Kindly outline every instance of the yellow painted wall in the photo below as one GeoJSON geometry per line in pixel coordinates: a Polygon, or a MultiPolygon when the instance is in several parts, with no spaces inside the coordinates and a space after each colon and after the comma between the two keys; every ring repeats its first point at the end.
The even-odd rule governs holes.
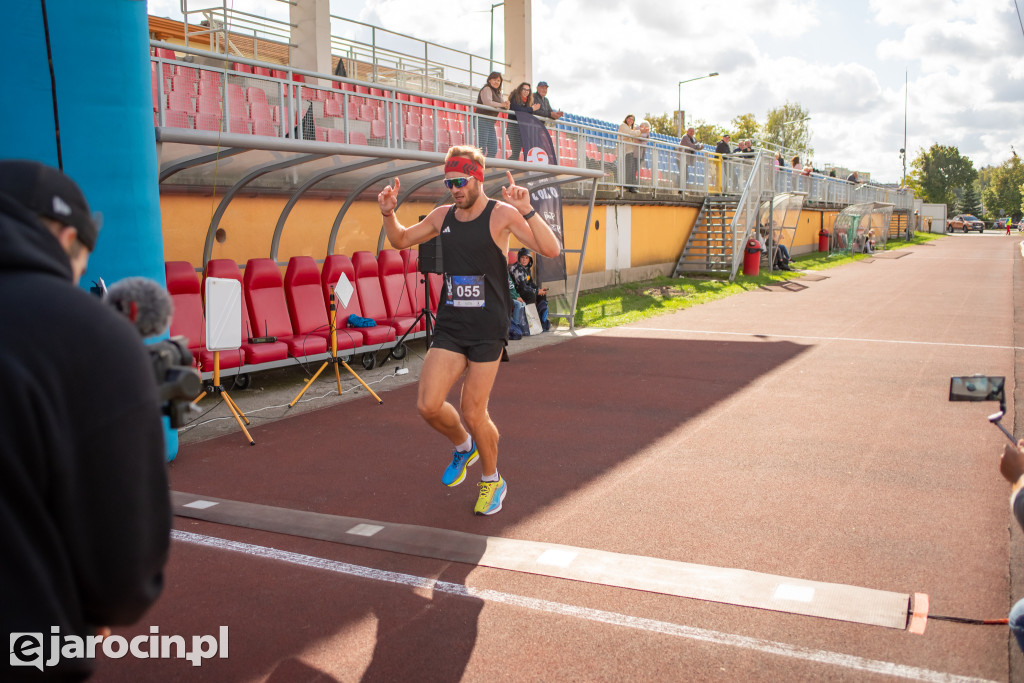
{"type": "MultiPolygon", "coordinates": [[[[241,264],[252,258],[269,256],[275,226],[287,199],[282,197],[238,197],[231,202],[218,226],[225,231],[225,242],[214,242],[211,258],[230,258],[241,264]]],[[[186,260],[197,267],[202,265],[203,251],[208,227],[221,197],[166,194],[161,196],[161,210],[166,260],[186,260]]],[[[319,259],[325,258],[330,232],[337,214],[343,202],[336,199],[314,199],[299,201],[291,212],[282,234],[277,257],[282,262],[295,255],[307,255],[319,259]]],[[[375,251],[381,224],[379,209],[376,202],[356,202],[349,209],[339,230],[334,253],[349,254],[362,250],[375,251]]],[[[434,205],[421,202],[404,204],[398,212],[400,221],[408,225],[417,222],[418,216],[429,212],[434,205]]]]}
{"type": "MultiPolygon", "coordinates": [[[[675,262],[694,225],[699,211],[697,207],[633,205],[631,211],[631,268],[675,262]]],[[[252,258],[269,256],[274,227],[287,199],[283,197],[239,197],[232,201],[220,223],[226,234],[224,243],[214,242],[212,258],[230,258],[241,264],[252,258]]],[[[167,194],[160,197],[166,260],[184,260],[201,267],[206,232],[220,197],[167,194]]],[[[299,201],[292,211],[283,231],[277,258],[282,262],[295,255],[308,255],[320,260],[325,257],[331,227],[342,202],[336,199],[312,199],[299,201]]],[[[335,253],[348,254],[363,250],[375,252],[381,224],[379,209],[375,201],[359,201],[350,207],[336,239],[335,253]]],[[[801,251],[816,248],[819,227],[831,230],[838,213],[804,209],[798,223],[794,246],[801,251]]],[[[606,270],[605,227],[606,205],[597,204],[591,220],[601,221],[601,229],[591,228],[583,273],[598,273],[606,270]]],[[[564,205],[563,216],[566,246],[570,249],[581,249],[587,212],[584,205],[564,205]]],[[[434,207],[430,203],[414,202],[403,205],[398,211],[399,221],[410,226],[434,207]]],[[[578,256],[569,253],[566,260],[568,275],[576,275],[578,256]]],[[[522,246],[514,237],[510,242],[510,250],[522,246]]],[[[385,248],[392,246],[385,239],[385,248]]]]}
{"type": "Polygon", "coordinates": [[[662,264],[677,261],[694,226],[700,209],[695,207],[660,206],[633,205],[631,212],[631,267],[637,267],[662,264]]]}

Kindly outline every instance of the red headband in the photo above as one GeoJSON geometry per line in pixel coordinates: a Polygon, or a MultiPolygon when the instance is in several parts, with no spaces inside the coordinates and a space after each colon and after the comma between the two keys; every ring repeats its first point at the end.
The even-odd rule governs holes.
{"type": "Polygon", "coordinates": [[[452,156],[446,162],[444,170],[446,174],[452,172],[464,173],[468,176],[473,177],[482,183],[483,179],[483,170],[482,166],[473,160],[465,157],[457,156],[452,156]]]}

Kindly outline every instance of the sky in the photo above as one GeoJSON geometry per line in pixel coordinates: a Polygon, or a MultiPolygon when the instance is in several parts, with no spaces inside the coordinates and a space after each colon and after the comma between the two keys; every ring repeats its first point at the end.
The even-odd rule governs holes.
{"type": "MultiPolygon", "coordinates": [[[[627,115],[662,114],[676,110],[680,89],[688,122],[699,119],[728,128],[733,117],[750,112],[763,124],[769,110],[791,101],[809,111],[814,166],[833,164],[869,172],[873,182],[901,182],[903,171],[904,122],[906,118],[907,173],[914,157],[935,143],[954,146],[978,168],[1000,164],[1011,156],[1011,146],[1024,154],[1024,32],[1013,0],[690,0],[670,2],[627,3],[610,0],[532,0],[533,80],[549,82],[548,98],[555,108],[618,123],[627,115]],[[715,71],[721,75],[681,85],[677,82],[715,71]]],[[[491,0],[449,0],[439,3],[416,0],[330,0],[331,13],[484,56],[490,53],[491,0]]],[[[227,0],[229,7],[263,16],[287,18],[287,6],[275,0],[227,0]]],[[[148,0],[152,15],[180,18],[180,0],[148,0]]],[[[503,57],[503,7],[494,9],[495,57],[503,57]]],[[[189,0],[189,8],[221,4],[215,0],[189,0]]]]}

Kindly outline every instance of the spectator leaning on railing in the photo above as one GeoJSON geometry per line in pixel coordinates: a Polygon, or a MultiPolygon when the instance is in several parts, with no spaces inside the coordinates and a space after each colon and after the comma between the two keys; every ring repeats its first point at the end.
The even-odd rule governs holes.
{"type": "Polygon", "coordinates": [[[532,97],[532,104],[540,106],[533,112],[537,116],[545,117],[554,120],[561,118],[564,114],[561,110],[553,111],[551,105],[546,96],[548,89],[548,85],[546,81],[542,81],[537,84],[535,92],[532,97]]]}
{"type": "MultiPolygon", "coordinates": [[[[485,156],[492,157],[496,156],[498,147],[495,131],[495,123],[492,117],[498,114],[494,111],[478,108],[477,113],[481,115],[477,120],[478,134],[481,148],[485,156]]],[[[487,83],[480,89],[476,103],[497,109],[509,109],[509,101],[503,97],[501,91],[503,80],[502,75],[496,71],[489,73],[487,83]]]]}

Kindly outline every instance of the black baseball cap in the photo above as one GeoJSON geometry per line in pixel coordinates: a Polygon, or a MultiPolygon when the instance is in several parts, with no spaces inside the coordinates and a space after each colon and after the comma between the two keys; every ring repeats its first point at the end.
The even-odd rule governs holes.
{"type": "Polygon", "coordinates": [[[548,87],[548,83],[545,81],[540,81],[537,85],[536,87],[548,87]]]}
{"type": "Polygon", "coordinates": [[[90,252],[94,251],[102,221],[101,214],[91,212],[84,195],[78,185],[60,170],[33,160],[0,160],[0,192],[38,215],[47,217],[77,229],[77,238],[90,252]]]}

